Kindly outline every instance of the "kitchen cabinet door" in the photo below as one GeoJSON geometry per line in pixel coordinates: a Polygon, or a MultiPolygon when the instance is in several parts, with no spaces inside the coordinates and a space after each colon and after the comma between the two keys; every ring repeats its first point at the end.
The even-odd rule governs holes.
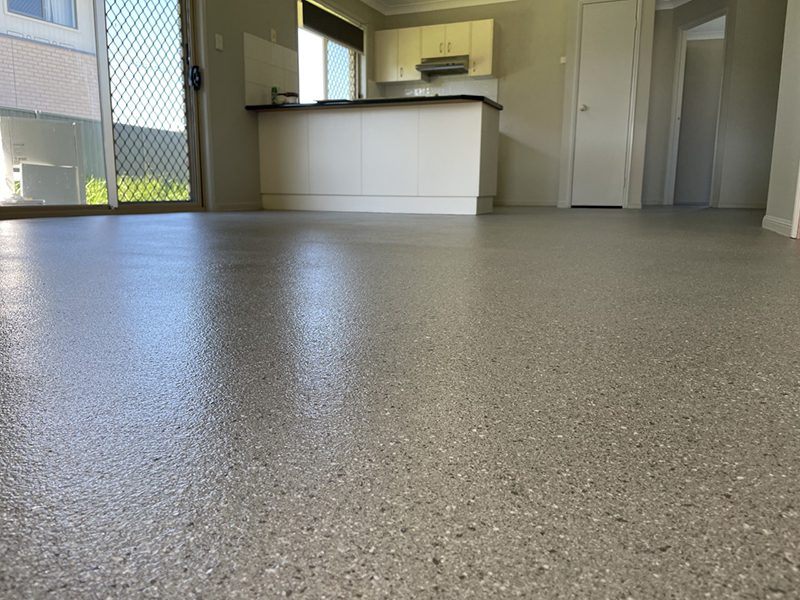
{"type": "Polygon", "coordinates": [[[442,25],[421,27],[421,46],[423,58],[431,58],[445,55],[445,34],[446,26],[442,25]]]}
{"type": "Polygon", "coordinates": [[[493,71],[494,22],[493,18],[472,22],[471,33],[470,68],[470,76],[487,76],[492,75],[493,71]]]}
{"type": "Polygon", "coordinates": [[[375,81],[379,83],[398,81],[398,54],[399,48],[398,44],[399,38],[398,30],[384,30],[375,32],[374,41],[374,50],[375,62],[374,73],[375,81]]]}
{"type": "Polygon", "coordinates": [[[421,73],[416,69],[416,65],[421,62],[421,32],[420,28],[407,28],[398,30],[398,53],[399,57],[398,62],[398,79],[401,81],[413,81],[421,79],[421,73]]]}
{"type": "Polygon", "coordinates": [[[445,25],[445,41],[444,56],[458,56],[470,54],[471,34],[471,22],[465,22],[461,23],[454,23],[445,25]]]}

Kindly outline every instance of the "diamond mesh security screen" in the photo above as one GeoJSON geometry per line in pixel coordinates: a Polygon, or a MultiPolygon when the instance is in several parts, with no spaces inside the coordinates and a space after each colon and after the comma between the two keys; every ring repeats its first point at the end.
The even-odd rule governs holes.
{"type": "Polygon", "coordinates": [[[187,129],[185,78],[181,10],[181,0],[106,0],[105,4],[113,129],[119,202],[191,201],[189,151],[187,129]]]}
{"type": "Polygon", "coordinates": [[[327,39],[326,49],[327,55],[327,81],[326,90],[328,99],[341,99],[352,100],[356,98],[356,51],[327,39]]]}

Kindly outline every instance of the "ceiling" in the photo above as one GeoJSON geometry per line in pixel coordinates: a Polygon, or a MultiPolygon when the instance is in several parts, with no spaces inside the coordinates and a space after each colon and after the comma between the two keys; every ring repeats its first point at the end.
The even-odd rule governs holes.
{"type": "MultiPolygon", "coordinates": [[[[458,8],[480,5],[486,5],[513,1],[515,0],[362,0],[368,5],[385,15],[392,15],[458,8]]],[[[673,9],[686,3],[691,0],[656,0],[656,10],[666,10],[673,9]]]]}
{"type": "Polygon", "coordinates": [[[688,39],[693,40],[724,39],[725,35],[726,21],[726,17],[723,16],[699,25],[687,31],[688,39]]]}
{"type": "Polygon", "coordinates": [[[386,15],[391,15],[431,11],[458,8],[472,6],[494,4],[513,1],[515,0],[361,0],[366,4],[386,15]]]}
{"type": "Polygon", "coordinates": [[[667,10],[677,8],[677,7],[687,3],[692,0],[656,0],[656,10],[667,10]]]}

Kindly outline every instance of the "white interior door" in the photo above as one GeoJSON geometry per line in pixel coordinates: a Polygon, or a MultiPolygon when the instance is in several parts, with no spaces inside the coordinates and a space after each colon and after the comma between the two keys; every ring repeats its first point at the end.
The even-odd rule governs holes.
{"type": "Polygon", "coordinates": [[[610,0],[608,1],[582,4],[582,18],[580,48],[577,115],[574,154],[572,206],[622,207],[624,203],[628,173],[627,167],[629,142],[637,12],[637,0],[610,0]]]}

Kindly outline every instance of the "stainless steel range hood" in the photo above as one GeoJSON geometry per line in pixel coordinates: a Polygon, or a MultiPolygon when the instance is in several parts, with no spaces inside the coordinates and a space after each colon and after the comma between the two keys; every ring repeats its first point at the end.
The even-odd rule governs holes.
{"type": "Polygon", "coordinates": [[[442,57],[423,59],[421,63],[416,65],[416,69],[424,75],[443,75],[466,74],[469,72],[469,56],[442,57]]]}

